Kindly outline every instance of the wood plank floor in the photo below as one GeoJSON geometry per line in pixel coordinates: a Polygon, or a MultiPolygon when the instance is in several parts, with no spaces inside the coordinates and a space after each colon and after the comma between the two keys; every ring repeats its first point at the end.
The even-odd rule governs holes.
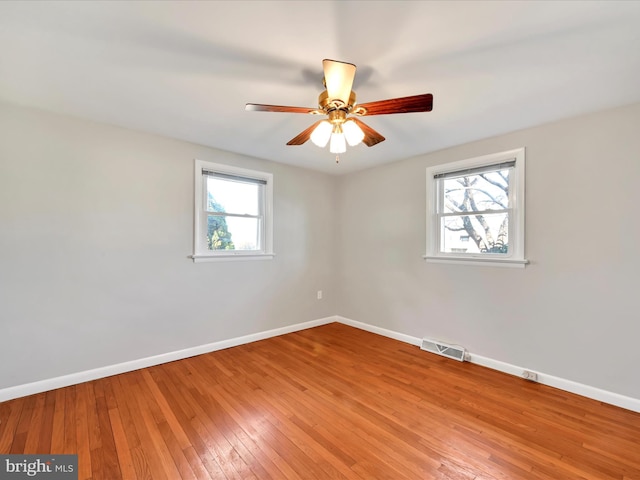
{"type": "Polygon", "coordinates": [[[640,414],[604,404],[477,366],[441,358],[409,345],[336,323],[258,342],[32,396],[0,403],[0,453],[78,453],[80,480],[161,479],[448,479],[452,480],[589,479],[640,480],[640,414]]]}

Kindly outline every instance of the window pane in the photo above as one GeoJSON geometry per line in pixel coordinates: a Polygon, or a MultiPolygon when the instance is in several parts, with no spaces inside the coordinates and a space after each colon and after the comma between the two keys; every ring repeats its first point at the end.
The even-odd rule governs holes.
{"type": "Polygon", "coordinates": [[[208,215],[207,244],[209,250],[248,250],[252,251],[261,250],[259,239],[261,219],[255,218],[250,218],[208,215]]]}
{"type": "Polygon", "coordinates": [[[261,192],[262,185],[252,183],[248,183],[212,177],[206,177],[207,199],[207,211],[239,214],[258,215],[260,203],[259,201],[261,192]]]}
{"type": "Polygon", "coordinates": [[[441,219],[442,238],[440,251],[444,253],[495,253],[504,254],[508,253],[508,216],[506,212],[493,214],[449,216],[441,219]]]}
{"type": "Polygon", "coordinates": [[[444,194],[444,204],[440,209],[445,213],[470,212],[492,210],[503,210],[508,208],[509,173],[512,169],[507,168],[502,170],[441,180],[444,194]]]}

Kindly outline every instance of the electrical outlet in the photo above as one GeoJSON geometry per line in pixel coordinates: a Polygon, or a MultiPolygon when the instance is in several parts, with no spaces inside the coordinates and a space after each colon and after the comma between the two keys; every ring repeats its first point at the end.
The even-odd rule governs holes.
{"type": "Polygon", "coordinates": [[[524,370],[522,374],[522,378],[533,382],[537,382],[537,374],[534,372],[526,370],[524,370]]]}
{"type": "Polygon", "coordinates": [[[322,290],[318,290],[317,293],[317,299],[320,300],[323,298],[323,294],[322,290]]]}

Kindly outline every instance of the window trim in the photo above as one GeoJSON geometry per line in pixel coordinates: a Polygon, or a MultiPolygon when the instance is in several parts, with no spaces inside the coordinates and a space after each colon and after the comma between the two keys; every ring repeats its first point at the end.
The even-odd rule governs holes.
{"type": "Polygon", "coordinates": [[[525,246],[525,147],[517,149],[476,157],[454,162],[434,166],[426,168],[426,183],[427,187],[426,204],[426,253],[423,257],[427,262],[472,265],[479,265],[523,268],[529,262],[524,257],[525,246]],[[503,163],[511,160],[515,160],[512,185],[516,188],[511,188],[509,194],[514,206],[509,214],[509,236],[510,250],[509,254],[491,253],[473,253],[467,254],[439,252],[441,231],[438,212],[438,180],[434,176],[503,163]]]}
{"type": "Polygon", "coordinates": [[[269,260],[274,257],[273,246],[273,174],[266,172],[247,169],[234,166],[195,159],[194,178],[194,233],[192,258],[194,262],[251,260],[269,260]],[[204,201],[204,175],[203,171],[219,173],[225,175],[258,180],[266,182],[264,188],[264,221],[263,244],[262,250],[241,250],[237,251],[233,250],[210,251],[203,247],[201,239],[202,231],[202,217],[206,212],[204,201]]]}

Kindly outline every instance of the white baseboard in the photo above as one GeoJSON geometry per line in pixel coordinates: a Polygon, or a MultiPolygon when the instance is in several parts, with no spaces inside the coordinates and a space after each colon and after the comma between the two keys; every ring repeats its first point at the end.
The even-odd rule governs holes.
{"type": "Polygon", "coordinates": [[[0,402],[77,384],[165,363],[261,340],[338,321],[335,316],[324,318],[248,335],[171,352],[98,368],[16,386],[0,389],[0,402]]]}
{"type": "MultiPolygon", "coordinates": [[[[144,368],[261,340],[334,322],[342,323],[353,327],[417,346],[421,345],[422,339],[350,319],[340,316],[331,316],[324,318],[217,342],[103,367],[21,385],[0,389],[0,402],[30,395],[144,368]]],[[[640,413],[640,400],[540,372],[536,372],[539,383],[640,413]]],[[[525,368],[471,353],[469,362],[519,377],[525,368]]]]}
{"type": "Polygon", "coordinates": [[[374,333],[410,344],[417,346],[421,346],[422,339],[375,326],[343,317],[337,315],[336,321],[356,328],[374,333]]]}
{"type": "MultiPolygon", "coordinates": [[[[640,413],[640,399],[626,396],[570,380],[540,372],[530,370],[537,374],[537,383],[543,384],[599,401],[640,413]]],[[[517,366],[475,354],[471,354],[470,362],[476,364],[500,371],[520,377],[525,368],[517,366]]]]}
{"type": "MultiPolygon", "coordinates": [[[[543,384],[592,399],[640,413],[640,399],[626,396],[544,373],[527,369],[537,374],[537,383],[543,384]]],[[[422,339],[360,322],[339,316],[335,320],[341,323],[417,346],[421,345],[422,339]]],[[[469,362],[519,377],[525,368],[471,353],[469,362]]]]}

